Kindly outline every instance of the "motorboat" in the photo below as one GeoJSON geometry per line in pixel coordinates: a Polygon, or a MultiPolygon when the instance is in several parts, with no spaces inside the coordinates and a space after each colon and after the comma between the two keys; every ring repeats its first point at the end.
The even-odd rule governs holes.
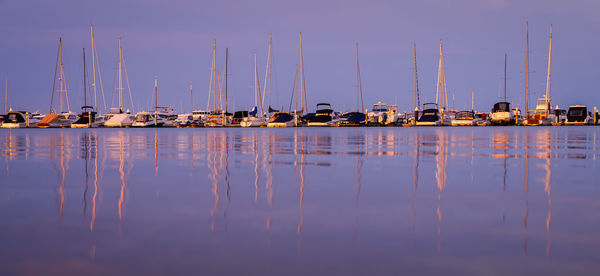
{"type": "Polygon", "coordinates": [[[367,113],[368,124],[371,125],[387,126],[388,125],[399,125],[400,122],[398,114],[398,110],[397,106],[393,105],[387,105],[381,102],[377,102],[379,103],[374,104],[372,110],[367,113]]]}
{"type": "Polygon", "coordinates": [[[515,125],[515,115],[511,110],[509,102],[496,102],[493,107],[490,114],[490,121],[491,125],[499,126],[500,125],[515,125]]]}
{"type": "Polygon", "coordinates": [[[178,114],[176,120],[175,118],[174,122],[177,127],[189,127],[193,126],[193,122],[194,122],[192,113],[186,113],[184,114],[178,114]]]}
{"type": "Polygon", "coordinates": [[[328,103],[318,103],[316,106],[316,112],[313,114],[308,114],[303,118],[307,122],[307,126],[328,126],[337,122],[337,117],[330,104],[328,103]]]}
{"type": "Polygon", "coordinates": [[[132,125],[134,127],[175,127],[174,123],[170,119],[171,115],[159,112],[147,112],[143,111],[139,112],[135,115],[135,119],[132,125]]]}
{"type": "Polygon", "coordinates": [[[97,112],[95,112],[93,107],[91,106],[83,106],[82,111],[77,120],[71,124],[70,128],[92,128],[99,127],[103,125],[103,121],[101,119],[97,118],[97,112]]]}
{"type": "Polygon", "coordinates": [[[2,128],[23,128],[28,127],[27,122],[27,118],[28,114],[26,112],[22,111],[14,111],[11,109],[4,117],[0,126],[2,128]]]}
{"type": "Polygon", "coordinates": [[[364,113],[360,112],[348,112],[342,114],[339,119],[337,126],[364,126],[366,122],[366,117],[364,113]]]}
{"type": "Polygon", "coordinates": [[[565,125],[586,125],[593,124],[593,119],[592,115],[588,111],[586,106],[582,105],[575,105],[569,107],[566,115],[566,119],[564,122],[565,125]]]}
{"type": "Polygon", "coordinates": [[[423,109],[419,117],[416,122],[417,127],[418,126],[438,126],[442,125],[442,120],[436,103],[424,103],[423,105],[423,109]]]}
{"type": "Polygon", "coordinates": [[[475,120],[475,115],[473,111],[460,111],[458,112],[457,112],[453,120],[451,120],[451,125],[454,126],[472,126],[476,125],[475,120]]]}

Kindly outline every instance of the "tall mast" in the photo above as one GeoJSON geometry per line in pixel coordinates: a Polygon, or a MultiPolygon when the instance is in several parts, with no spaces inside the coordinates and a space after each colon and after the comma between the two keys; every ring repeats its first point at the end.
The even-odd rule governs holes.
{"type": "Polygon", "coordinates": [[[526,63],[525,84],[525,103],[526,119],[528,119],[529,115],[528,105],[528,101],[529,81],[529,43],[528,26],[528,22],[526,22],[526,63]]]}
{"type": "Polygon", "coordinates": [[[506,100],[507,82],[507,77],[506,79],[507,73],[507,53],[505,53],[504,62],[504,102],[506,102],[507,98],[506,100]]]}
{"type": "Polygon", "coordinates": [[[256,100],[256,95],[258,95],[260,104],[260,110],[261,112],[259,117],[262,117],[263,113],[263,97],[261,96],[259,80],[258,74],[258,70],[256,60],[256,51],[254,54],[254,67],[255,91],[255,98],[256,100]]]}
{"type": "Polygon", "coordinates": [[[227,114],[228,108],[228,48],[226,48],[226,52],[225,67],[225,111],[227,114]]]}
{"type": "Polygon", "coordinates": [[[84,80],[83,84],[84,90],[83,88],[84,94],[84,106],[87,106],[87,77],[86,63],[85,56],[85,48],[83,48],[83,62],[84,80]]]}
{"type": "Polygon", "coordinates": [[[301,106],[303,110],[307,112],[307,107],[306,92],[305,81],[304,72],[303,59],[302,42],[301,31],[299,35],[300,55],[300,82],[301,102],[301,106]]]}
{"type": "Polygon", "coordinates": [[[212,41],[214,41],[213,52],[212,58],[211,71],[209,85],[208,98],[207,102],[206,111],[208,111],[210,106],[211,96],[211,95],[213,88],[213,83],[215,87],[217,85],[215,84],[214,83],[215,76],[216,58],[216,38],[212,41]]]}
{"type": "Polygon", "coordinates": [[[419,108],[420,104],[420,99],[418,81],[417,61],[416,56],[416,43],[414,43],[414,48],[413,52],[414,60],[414,100],[415,108],[419,108]]]}
{"type": "Polygon", "coordinates": [[[474,111],[474,91],[473,89],[471,95],[472,93],[472,99],[471,110],[474,111]]]}
{"type": "Polygon", "coordinates": [[[59,38],[59,75],[60,95],[60,113],[63,113],[63,94],[64,90],[63,85],[63,75],[62,56],[62,38],[59,38]]]}
{"type": "Polygon", "coordinates": [[[357,112],[359,112],[359,91],[360,87],[359,80],[359,69],[358,50],[358,42],[356,42],[356,81],[357,93],[356,97],[357,103],[357,112]]]}
{"type": "Polygon", "coordinates": [[[157,101],[157,78],[155,75],[154,82],[154,93],[155,103],[154,110],[156,114],[157,111],[157,106],[158,108],[157,101]]]}
{"type": "Polygon", "coordinates": [[[193,97],[192,82],[190,82],[190,113],[193,113],[193,97]]]}
{"type": "MultiPolygon", "coordinates": [[[[271,44],[272,38],[270,33],[269,36],[269,44],[268,48],[267,61],[265,75],[265,80],[263,86],[263,94],[266,93],[267,89],[267,83],[268,85],[269,94],[268,97],[268,108],[270,111],[271,103],[271,88],[270,86],[271,82],[270,78],[271,66],[271,44]]],[[[260,105],[264,105],[264,94],[263,97],[263,101],[260,105]]]]}
{"type": "Polygon", "coordinates": [[[549,44],[548,63],[547,74],[546,93],[545,98],[548,110],[550,107],[550,95],[551,87],[550,83],[551,77],[551,64],[552,44],[552,23],[550,26],[550,40],[549,44]]]}
{"type": "Polygon", "coordinates": [[[438,108],[443,110],[448,108],[447,107],[448,103],[446,87],[445,74],[444,70],[443,55],[442,42],[440,39],[440,55],[438,69],[438,76],[436,92],[436,103],[438,104],[438,108]],[[441,108],[439,105],[441,100],[441,108]]]}
{"type": "Polygon", "coordinates": [[[119,73],[118,80],[118,87],[119,107],[120,111],[122,112],[124,107],[123,106],[123,75],[122,77],[123,69],[123,60],[121,42],[121,37],[118,38],[119,50],[119,60],[118,75],[119,73]]]}
{"type": "Polygon", "coordinates": [[[92,24],[90,29],[91,33],[92,52],[93,72],[93,84],[92,84],[94,91],[94,109],[95,111],[97,107],[97,103],[96,76],[96,70],[95,65],[96,67],[95,50],[95,44],[93,30],[93,26],[92,24]]]}
{"type": "Polygon", "coordinates": [[[360,110],[364,110],[363,100],[362,93],[362,85],[360,73],[359,59],[358,56],[358,41],[356,44],[356,70],[357,74],[356,79],[357,77],[357,112],[360,112],[360,110]]]}

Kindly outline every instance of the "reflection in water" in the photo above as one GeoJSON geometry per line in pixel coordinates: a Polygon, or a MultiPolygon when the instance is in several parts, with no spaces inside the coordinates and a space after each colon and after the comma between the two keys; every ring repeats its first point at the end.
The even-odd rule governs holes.
{"type": "MultiPolygon", "coordinates": [[[[494,268],[503,267],[502,274],[532,274],[523,266],[524,254],[529,259],[528,266],[567,273],[569,261],[584,271],[597,271],[595,252],[600,239],[596,234],[599,189],[595,181],[597,137],[595,128],[467,128],[263,129],[59,130],[0,131],[0,178],[0,214],[3,218],[3,237],[14,239],[14,243],[1,240],[5,246],[0,255],[10,269],[22,273],[27,262],[37,265],[43,260],[52,260],[65,270],[73,262],[89,271],[110,274],[125,267],[134,274],[172,274],[170,265],[189,266],[203,274],[285,274],[290,271],[311,275],[335,271],[332,266],[397,275],[405,265],[414,274],[431,274],[431,260],[443,271],[472,272],[474,259],[486,258],[494,268]],[[247,272],[228,271],[238,263],[252,263],[247,272]],[[152,191],[164,183],[170,184],[159,200],[152,191]],[[570,217],[553,216],[553,206],[570,217]],[[399,211],[412,221],[397,221],[399,211]],[[495,218],[498,211],[502,212],[502,225],[495,218]],[[299,265],[308,261],[316,263],[309,268],[299,265]],[[401,245],[410,243],[411,251],[406,251],[401,245]],[[197,195],[198,183],[204,193],[197,195]],[[409,185],[396,185],[399,179],[409,185]],[[258,264],[269,269],[266,273],[258,264]]],[[[61,270],[55,274],[69,274],[61,270]]]]}
{"type": "Polygon", "coordinates": [[[436,168],[435,175],[438,191],[438,203],[436,211],[438,218],[438,228],[437,232],[438,236],[438,246],[437,244],[438,254],[441,250],[441,230],[443,218],[442,210],[441,205],[442,194],[445,188],[446,182],[447,143],[448,143],[446,133],[440,130],[436,132],[437,145],[436,146],[436,168]]]}

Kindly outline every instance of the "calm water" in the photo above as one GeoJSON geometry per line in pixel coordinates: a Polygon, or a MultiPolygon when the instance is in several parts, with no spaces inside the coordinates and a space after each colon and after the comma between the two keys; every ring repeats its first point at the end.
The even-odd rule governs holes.
{"type": "Polygon", "coordinates": [[[267,275],[417,275],[421,274],[478,275],[598,275],[600,268],[600,127],[546,127],[526,128],[481,127],[467,128],[176,129],[34,129],[0,130],[0,275],[25,274],[267,275]]]}

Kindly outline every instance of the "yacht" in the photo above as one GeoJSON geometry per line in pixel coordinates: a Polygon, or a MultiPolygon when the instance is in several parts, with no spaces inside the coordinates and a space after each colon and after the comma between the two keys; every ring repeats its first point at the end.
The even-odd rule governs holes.
{"type": "Polygon", "coordinates": [[[178,114],[176,120],[175,118],[174,122],[177,127],[189,127],[193,126],[193,117],[192,113],[187,113],[183,114],[178,114]]]}
{"type": "Polygon", "coordinates": [[[27,113],[22,111],[14,111],[11,109],[4,117],[2,120],[0,127],[3,128],[23,128],[28,127],[27,122],[27,113]]]}
{"type": "Polygon", "coordinates": [[[582,105],[575,105],[569,107],[567,112],[566,119],[564,122],[565,125],[585,125],[592,124],[593,122],[593,118],[589,112],[588,111],[586,106],[582,105]]]}
{"type": "Polygon", "coordinates": [[[366,117],[364,113],[360,112],[348,112],[341,115],[339,120],[337,124],[337,126],[364,126],[366,122],[366,117]]]}
{"type": "Polygon", "coordinates": [[[390,112],[390,111],[387,105],[382,103],[383,102],[379,102],[375,104],[374,103],[372,110],[367,113],[368,124],[371,125],[378,125],[383,126],[388,124],[394,118],[389,118],[390,112]]]}
{"type": "Polygon", "coordinates": [[[475,115],[473,111],[460,111],[458,112],[457,112],[453,120],[451,120],[451,125],[454,126],[472,126],[476,125],[475,120],[475,115]]]}
{"type": "Polygon", "coordinates": [[[515,114],[511,111],[509,102],[499,102],[493,105],[490,116],[490,121],[491,125],[515,125],[515,114]]]}
{"type": "Polygon", "coordinates": [[[313,114],[308,114],[304,117],[307,122],[307,126],[328,126],[337,122],[337,117],[335,113],[332,109],[330,103],[318,103],[316,106],[316,112],[313,114]]]}
{"type": "Polygon", "coordinates": [[[438,107],[436,103],[424,103],[423,106],[423,110],[420,115],[416,122],[417,127],[418,126],[438,126],[442,125],[442,122],[441,117],[439,113],[438,107]]]}
{"type": "Polygon", "coordinates": [[[156,112],[155,113],[143,111],[136,113],[135,118],[131,126],[134,127],[157,127],[170,126],[174,126],[174,124],[163,116],[156,112]]]}

